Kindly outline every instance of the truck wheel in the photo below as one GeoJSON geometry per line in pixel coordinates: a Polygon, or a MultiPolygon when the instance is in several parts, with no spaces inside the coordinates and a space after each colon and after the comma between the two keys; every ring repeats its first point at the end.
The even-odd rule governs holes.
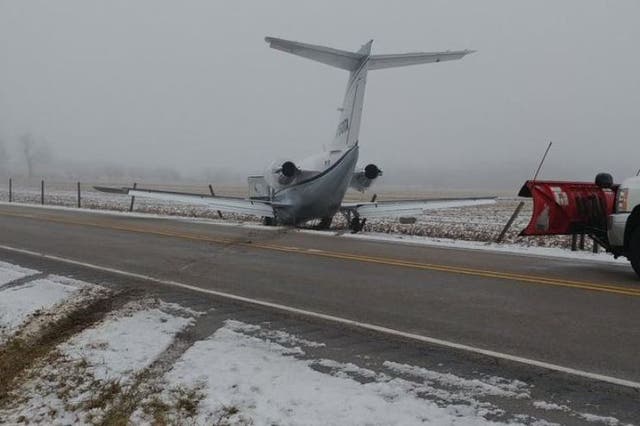
{"type": "Polygon", "coordinates": [[[632,233],[630,242],[629,247],[630,251],[628,257],[635,272],[640,278],[640,225],[632,233]]]}

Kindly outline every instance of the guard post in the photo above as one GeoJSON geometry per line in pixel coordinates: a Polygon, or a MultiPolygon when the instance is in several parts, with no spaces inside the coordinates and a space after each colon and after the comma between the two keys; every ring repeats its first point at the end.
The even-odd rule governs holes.
{"type": "MultiPolygon", "coordinates": [[[[135,197],[136,196],[132,196],[131,199],[129,210],[129,212],[132,212],[134,207],[135,197]]],[[[133,187],[134,191],[137,187],[137,183],[134,182],[133,187]]]]}

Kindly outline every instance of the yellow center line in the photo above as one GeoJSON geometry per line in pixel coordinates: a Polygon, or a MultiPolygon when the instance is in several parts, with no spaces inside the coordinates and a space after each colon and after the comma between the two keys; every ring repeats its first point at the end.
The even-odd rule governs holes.
{"type": "Polygon", "coordinates": [[[429,270],[484,277],[526,282],[532,283],[584,289],[604,292],[622,294],[636,296],[640,296],[640,289],[636,289],[627,287],[594,283],[525,275],[502,272],[473,269],[453,266],[422,263],[386,258],[355,255],[346,253],[332,252],[313,249],[312,252],[307,249],[288,250],[281,246],[269,245],[264,245],[259,243],[255,243],[251,246],[275,250],[308,254],[317,256],[382,264],[392,266],[397,266],[418,269],[429,270]]]}
{"type": "Polygon", "coordinates": [[[49,214],[27,214],[0,212],[0,216],[7,216],[49,221],[59,223],[93,227],[138,233],[221,244],[234,244],[239,246],[328,258],[408,268],[420,270],[426,270],[489,278],[571,288],[640,297],[640,289],[608,284],[577,281],[563,279],[471,268],[447,265],[424,263],[399,259],[370,256],[341,252],[326,251],[321,249],[285,246],[266,243],[246,241],[228,238],[212,237],[187,233],[110,223],[60,218],[49,214]]]}

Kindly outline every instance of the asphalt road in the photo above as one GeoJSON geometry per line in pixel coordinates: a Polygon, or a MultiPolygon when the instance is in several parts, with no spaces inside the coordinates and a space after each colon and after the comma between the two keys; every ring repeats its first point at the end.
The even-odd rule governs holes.
{"type": "Polygon", "coordinates": [[[630,267],[577,261],[370,241],[290,230],[218,225],[171,219],[142,218],[123,215],[47,209],[2,204],[0,208],[0,244],[193,285],[399,330],[633,381],[640,381],[640,285],[630,267]]]}

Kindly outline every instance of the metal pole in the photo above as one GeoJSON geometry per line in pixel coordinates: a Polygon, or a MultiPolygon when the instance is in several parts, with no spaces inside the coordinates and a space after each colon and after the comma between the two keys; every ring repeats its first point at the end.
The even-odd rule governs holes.
{"type": "Polygon", "coordinates": [[[580,250],[585,250],[585,234],[583,233],[580,234],[579,246],[580,250]]]}
{"type": "Polygon", "coordinates": [[[550,141],[545,152],[541,161],[538,167],[534,176],[533,181],[536,181],[537,178],[545,160],[552,145],[552,142],[550,141]]]}
{"type": "Polygon", "coordinates": [[[498,243],[502,242],[506,234],[521,211],[524,205],[524,201],[521,201],[518,205],[508,221],[499,235],[496,241],[498,243]]]}
{"type": "Polygon", "coordinates": [[[41,204],[44,205],[44,180],[41,180],[41,204]]]}
{"type": "Polygon", "coordinates": [[[9,178],[9,202],[12,202],[12,180],[13,179],[9,178]]]}
{"type": "Polygon", "coordinates": [[[79,182],[77,182],[77,207],[80,208],[81,208],[81,183],[79,182]]]}
{"type": "Polygon", "coordinates": [[[578,237],[576,233],[572,234],[572,238],[571,249],[573,251],[577,251],[577,241],[578,237]]]}
{"type": "MultiPolygon", "coordinates": [[[[134,207],[135,197],[136,196],[132,196],[131,199],[131,201],[129,211],[132,212],[134,207]]],[[[133,185],[133,189],[136,189],[137,187],[137,183],[134,183],[133,185]]]]}

